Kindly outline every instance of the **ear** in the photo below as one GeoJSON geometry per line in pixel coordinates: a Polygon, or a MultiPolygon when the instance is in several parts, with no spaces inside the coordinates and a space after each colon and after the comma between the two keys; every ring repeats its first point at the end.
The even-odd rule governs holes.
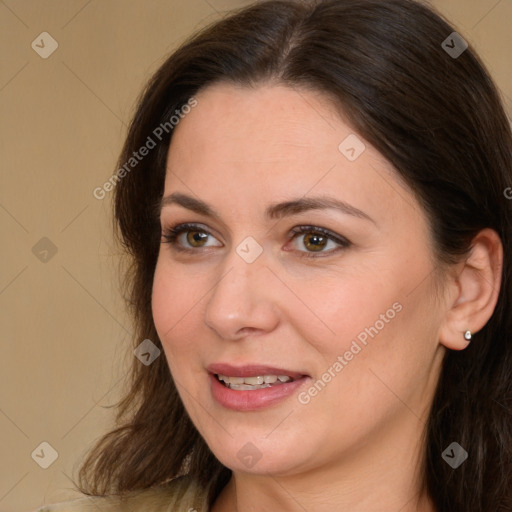
{"type": "Polygon", "coordinates": [[[464,334],[468,330],[473,334],[483,328],[493,314],[497,301],[501,285],[503,258],[503,247],[499,236],[493,229],[487,228],[479,232],[473,240],[470,253],[466,259],[457,266],[456,273],[448,285],[449,289],[446,314],[440,330],[439,339],[444,346],[453,350],[461,350],[467,347],[471,341],[465,339],[464,334]]]}

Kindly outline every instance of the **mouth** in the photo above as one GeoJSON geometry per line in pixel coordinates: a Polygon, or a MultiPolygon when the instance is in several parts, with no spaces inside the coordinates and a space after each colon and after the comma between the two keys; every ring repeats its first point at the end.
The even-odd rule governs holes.
{"type": "Polygon", "coordinates": [[[210,365],[207,369],[212,383],[211,390],[214,399],[225,408],[241,411],[252,411],[276,404],[289,397],[310,380],[310,376],[302,372],[263,365],[247,365],[238,367],[222,363],[210,365]]]}
{"type": "Polygon", "coordinates": [[[248,377],[249,376],[243,377],[229,376],[221,374],[215,374],[215,376],[222,384],[230,389],[237,390],[256,390],[281,385],[288,382],[292,382],[297,380],[287,375],[274,375],[270,374],[248,377]]]}

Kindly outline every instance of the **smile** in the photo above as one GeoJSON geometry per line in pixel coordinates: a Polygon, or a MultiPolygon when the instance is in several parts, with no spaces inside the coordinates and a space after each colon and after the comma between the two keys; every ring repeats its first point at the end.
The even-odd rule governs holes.
{"type": "Polygon", "coordinates": [[[226,363],[210,364],[207,368],[210,381],[210,391],[212,399],[223,408],[241,412],[254,411],[279,404],[298,392],[311,381],[311,377],[302,372],[260,364],[255,364],[236,366],[226,363]]]}
{"type": "Polygon", "coordinates": [[[240,377],[228,376],[221,374],[217,374],[215,377],[227,387],[234,390],[256,390],[283,384],[284,383],[293,381],[294,379],[286,375],[269,375],[246,377],[240,377]]]}

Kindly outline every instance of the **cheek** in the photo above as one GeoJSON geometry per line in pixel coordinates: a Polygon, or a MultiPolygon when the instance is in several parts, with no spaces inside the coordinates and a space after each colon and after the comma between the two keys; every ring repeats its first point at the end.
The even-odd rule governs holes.
{"type": "Polygon", "coordinates": [[[428,261],[416,261],[407,268],[398,263],[402,260],[397,259],[397,263],[362,269],[349,275],[333,276],[329,279],[321,279],[314,292],[307,294],[307,287],[303,284],[296,290],[315,314],[316,319],[310,315],[309,321],[296,315],[296,319],[303,328],[302,336],[312,345],[320,356],[321,363],[315,368],[318,375],[330,370],[338,375],[345,374],[344,379],[336,379],[340,385],[342,380],[346,386],[348,378],[354,387],[361,389],[360,383],[364,381],[372,389],[380,384],[372,373],[367,380],[363,376],[372,368],[377,375],[381,372],[386,381],[406,388],[408,381],[425,378],[426,364],[433,356],[436,327],[438,320],[432,298],[432,291],[429,280],[425,278],[430,270],[428,261]],[[339,355],[345,360],[336,366],[337,372],[331,368],[338,360],[339,355]]]}
{"type": "Polygon", "coordinates": [[[155,271],[152,293],[152,309],[155,326],[160,339],[170,362],[184,355],[192,347],[185,341],[191,338],[186,335],[187,327],[194,312],[193,307],[200,301],[200,293],[195,293],[190,284],[190,279],[170,266],[166,264],[164,259],[159,257],[155,271]]]}
{"type": "Polygon", "coordinates": [[[152,310],[154,323],[162,342],[166,341],[164,333],[172,327],[173,320],[176,314],[176,299],[172,292],[173,286],[167,277],[159,258],[155,271],[152,292],[152,310]]]}
{"type": "Polygon", "coordinates": [[[389,326],[396,322],[401,309],[400,284],[390,278],[386,285],[383,281],[386,277],[367,268],[360,272],[349,274],[328,275],[317,281],[313,288],[297,281],[297,295],[307,304],[311,314],[305,314],[303,305],[295,312],[295,320],[311,334],[305,338],[317,345],[318,351],[328,355],[341,354],[350,348],[352,341],[358,339],[362,345],[374,336],[388,330],[389,326]]]}

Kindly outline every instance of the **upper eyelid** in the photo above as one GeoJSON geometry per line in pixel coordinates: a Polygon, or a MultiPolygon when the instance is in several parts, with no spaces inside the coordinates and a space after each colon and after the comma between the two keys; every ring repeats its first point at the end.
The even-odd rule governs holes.
{"type": "MultiPolygon", "coordinates": [[[[215,230],[206,227],[200,223],[195,223],[193,222],[189,223],[185,222],[183,223],[179,223],[172,226],[168,229],[180,230],[183,234],[183,232],[191,231],[195,229],[198,231],[203,231],[209,235],[214,237],[214,238],[218,239],[214,234],[215,230]]],[[[165,228],[162,229],[165,230],[165,228]]]]}
{"type": "MultiPolygon", "coordinates": [[[[163,223],[161,227],[162,232],[174,230],[185,231],[189,230],[191,231],[197,227],[197,231],[203,231],[213,236],[215,231],[205,226],[200,223],[190,222],[191,223],[183,222],[184,223],[179,223],[166,227],[163,223]]],[[[305,229],[309,229],[311,231],[315,231],[315,230],[320,232],[324,231],[326,236],[330,235],[337,238],[346,239],[343,235],[340,235],[334,232],[327,228],[318,225],[308,224],[299,224],[288,230],[290,232],[294,232],[294,234],[302,234],[300,230],[301,228],[305,229]]]]}

